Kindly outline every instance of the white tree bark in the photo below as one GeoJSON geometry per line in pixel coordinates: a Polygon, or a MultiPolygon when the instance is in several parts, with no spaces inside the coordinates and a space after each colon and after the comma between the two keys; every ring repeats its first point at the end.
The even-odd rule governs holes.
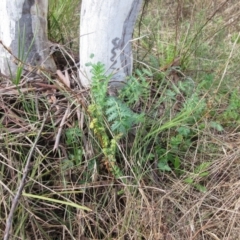
{"type": "Polygon", "coordinates": [[[94,63],[101,62],[106,66],[107,74],[112,73],[114,74],[110,85],[118,88],[122,85],[121,83],[125,81],[127,76],[131,75],[132,71],[132,56],[131,41],[135,22],[143,0],[82,0],[80,24],[80,70],[79,72],[80,80],[83,86],[88,87],[91,82],[91,75],[90,70],[92,69],[84,64],[91,62],[94,63]],[[94,54],[93,59],[90,59],[90,55],[94,54]]]}
{"type": "MultiPolygon", "coordinates": [[[[50,50],[47,35],[47,20],[48,0],[0,0],[0,39],[6,48],[7,47],[12,53],[12,54],[22,61],[32,66],[39,66],[52,71],[57,70],[53,59],[49,55],[50,50]]],[[[0,69],[2,73],[9,76],[11,73],[15,75],[18,64],[13,62],[13,58],[9,52],[0,44],[0,69]]]]}

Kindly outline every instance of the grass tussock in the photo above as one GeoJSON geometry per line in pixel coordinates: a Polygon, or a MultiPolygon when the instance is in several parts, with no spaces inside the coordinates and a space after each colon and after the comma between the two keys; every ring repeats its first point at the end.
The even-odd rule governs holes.
{"type": "MultiPolygon", "coordinates": [[[[1,77],[0,90],[0,238],[3,239],[7,219],[16,193],[25,175],[24,188],[13,215],[11,233],[11,239],[41,239],[52,240],[88,239],[203,240],[232,240],[239,239],[240,223],[239,209],[240,205],[240,160],[239,155],[240,137],[239,128],[240,124],[239,69],[238,65],[240,56],[239,13],[240,2],[234,0],[224,1],[169,1],[154,0],[146,1],[135,32],[134,51],[135,58],[134,73],[126,87],[119,94],[117,99],[109,95],[107,87],[98,81],[104,72],[104,65],[92,65],[94,76],[92,89],[82,89],[77,78],[75,56],[78,24],[74,25],[68,22],[77,7],[77,1],[68,1],[75,5],[51,1],[49,18],[50,38],[56,41],[58,52],[55,57],[59,62],[59,68],[68,70],[61,73],[59,70],[55,76],[44,73],[27,74],[16,80],[1,77]]],[[[109,78],[104,76],[106,83],[109,78]]]]}

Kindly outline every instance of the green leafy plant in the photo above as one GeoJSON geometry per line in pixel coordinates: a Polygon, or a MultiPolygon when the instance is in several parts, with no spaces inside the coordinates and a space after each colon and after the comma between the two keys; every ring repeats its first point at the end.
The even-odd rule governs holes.
{"type": "Polygon", "coordinates": [[[167,152],[166,149],[162,148],[157,148],[156,152],[158,156],[158,165],[157,165],[159,170],[164,172],[167,171],[167,172],[174,171],[177,173],[181,172],[180,171],[180,158],[176,155],[170,152],[171,151],[167,152]]]}
{"type": "Polygon", "coordinates": [[[107,99],[106,106],[106,114],[108,122],[111,124],[111,129],[114,133],[119,134],[125,135],[128,131],[133,125],[138,123],[143,119],[144,115],[145,114],[138,114],[133,112],[128,106],[118,99],[114,97],[110,97],[107,99]]]}
{"type": "Polygon", "coordinates": [[[149,93],[149,88],[147,80],[146,82],[146,77],[151,76],[152,76],[152,73],[146,69],[144,69],[141,71],[138,69],[137,68],[135,72],[136,76],[130,76],[124,87],[120,90],[119,97],[122,101],[125,101],[128,105],[129,106],[138,102],[140,98],[146,99],[148,97],[149,93]]]}
{"type": "Polygon", "coordinates": [[[176,47],[172,44],[167,44],[167,45],[163,43],[160,43],[159,48],[163,54],[163,56],[161,58],[160,63],[162,67],[163,65],[163,67],[172,63],[174,60],[176,56],[176,47]]]}
{"type": "Polygon", "coordinates": [[[74,127],[66,129],[65,134],[65,141],[67,148],[68,158],[63,161],[63,169],[73,168],[74,167],[78,166],[82,163],[83,149],[82,151],[81,140],[82,134],[81,130],[77,127],[74,127]]]}
{"type": "Polygon", "coordinates": [[[226,121],[235,123],[240,121],[239,115],[240,103],[240,99],[239,95],[238,90],[235,89],[231,94],[230,97],[227,109],[226,109],[222,115],[222,118],[226,121]]]}
{"type": "Polygon", "coordinates": [[[198,190],[202,192],[206,192],[207,190],[207,189],[204,185],[199,183],[199,179],[201,179],[205,177],[209,176],[209,172],[208,169],[211,164],[211,162],[204,162],[199,165],[195,167],[194,172],[190,174],[190,176],[185,179],[184,182],[191,185],[197,189],[198,190]]]}
{"type": "MultiPolygon", "coordinates": [[[[205,127],[205,123],[204,116],[207,109],[205,99],[201,97],[201,88],[190,78],[186,78],[176,84],[170,87],[163,93],[161,97],[166,106],[169,106],[169,108],[176,102],[179,96],[184,97],[184,102],[183,100],[179,109],[179,114],[175,111],[166,111],[164,116],[165,120],[161,125],[157,124],[156,130],[152,130],[148,135],[147,133],[146,139],[154,137],[154,134],[164,133],[168,130],[168,137],[159,144],[157,144],[154,150],[157,156],[158,162],[158,168],[160,171],[169,172],[173,171],[179,176],[183,174],[185,170],[181,168],[181,155],[178,153],[183,153],[189,150],[193,143],[194,138],[199,135],[200,129],[205,127]]],[[[220,129],[220,125],[212,124],[211,126],[220,129]]]]}
{"type": "MultiPolygon", "coordinates": [[[[126,103],[130,104],[133,101],[137,101],[140,95],[141,91],[134,91],[139,93],[132,99],[125,103],[121,99],[116,97],[108,96],[107,93],[108,84],[112,76],[111,75],[107,76],[105,74],[105,68],[103,64],[99,63],[96,64],[92,64],[92,71],[91,71],[93,75],[92,80],[91,90],[93,102],[89,107],[91,113],[102,120],[98,120],[98,122],[101,121],[101,125],[104,126],[104,121],[105,116],[114,134],[118,134],[125,135],[131,128],[135,124],[139,123],[143,119],[144,115],[140,114],[134,113],[126,103]]],[[[130,84],[122,90],[122,97],[129,93],[133,91],[133,84],[130,84]]]]}
{"type": "MultiPolygon", "coordinates": [[[[112,75],[105,76],[105,66],[99,62],[95,64],[88,63],[88,66],[91,66],[92,79],[91,90],[92,102],[89,106],[88,109],[91,120],[90,127],[93,131],[97,137],[100,143],[104,156],[104,160],[105,164],[113,174],[116,178],[120,178],[123,174],[119,167],[117,166],[116,157],[117,141],[121,138],[126,135],[133,125],[139,123],[143,119],[144,115],[142,113],[141,115],[133,112],[127,104],[120,100],[120,98],[108,96],[107,93],[108,85],[112,75]],[[112,137],[109,136],[109,125],[112,132],[112,137]]],[[[132,91],[125,87],[126,92],[132,91]]],[[[129,88],[133,87],[130,83],[129,88]]],[[[138,100],[136,96],[134,100],[138,100]]]]}

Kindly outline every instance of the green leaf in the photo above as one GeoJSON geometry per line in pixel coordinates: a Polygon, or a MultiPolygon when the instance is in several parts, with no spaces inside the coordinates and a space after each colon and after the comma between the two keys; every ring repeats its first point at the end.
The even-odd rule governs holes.
{"type": "Polygon", "coordinates": [[[179,157],[175,157],[174,160],[174,168],[175,170],[179,170],[180,169],[180,165],[181,165],[179,157]]]}
{"type": "Polygon", "coordinates": [[[184,179],[184,182],[190,184],[192,184],[194,182],[192,178],[188,177],[189,178],[184,179]]]}
{"type": "Polygon", "coordinates": [[[180,134],[176,135],[175,137],[171,137],[171,141],[170,139],[171,142],[172,147],[173,146],[177,146],[182,143],[183,139],[183,136],[180,134]]]}
{"type": "Polygon", "coordinates": [[[182,127],[177,128],[177,132],[182,135],[184,136],[188,136],[189,135],[191,131],[189,127],[185,126],[180,126],[182,127]]]}
{"type": "Polygon", "coordinates": [[[208,189],[204,186],[200,184],[194,184],[194,187],[201,192],[206,192],[207,190],[208,189]]]}
{"type": "Polygon", "coordinates": [[[152,72],[148,69],[144,69],[146,68],[142,69],[143,73],[150,77],[153,76],[152,72]]]}
{"type": "Polygon", "coordinates": [[[63,171],[67,171],[65,170],[72,168],[74,166],[73,161],[68,159],[64,159],[62,162],[61,166],[63,171]]]}
{"type": "Polygon", "coordinates": [[[210,127],[211,127],[217,130],[218,131],[223,131],[224,129],[219,123],[215,122],[210,122],[210,127]]]}
{"type": "Polygon", "coordinates": [[[166,96],[167,96],[171,99],[175,99],[176,95],[177,94],[173,91],[168,89],[167,91],[166,89],[166,96]]]}
{"type": "Polygon", "coordinates": [[[81,138],[82,134],[81,130],[77,127],[75,127],[67,129],[65,133],[66,137],[66,143],[68,146],[76,143],[78,140],[79,139],[81,138]]]}
{"type": "Polygon", "coordinates": [[[204,162],[202,163],[198,166],[195,168],[194,172],[197,174],[202,172],[206,170],[211,164],[211,162],[204,162]]]}
{"type": "Polygon", "coordinates": [[[203,172],[199,174],[200,177],[204,177],[209,176],[209,172],[207,171],[205,172],[203,172]]]}
{"type": "Polygon", "coordinates": [[[113,97],[108,97],[107,101],[106,102],[106,107],[107,107],[105,112],[107,116],[107,120],[109,121],[112,131],[118,133],[116,134],[123,133],[121,134],[126,134],[128,130],[132,127],[132,125],[137,123],[141,121],[142,116],[135,113],[125,104],[118,99],[113,97]]]}
{"type": "Polygon", "coordinates": [[[166,160],[161,160],[163,161],[159,161],[158,164],[158,168],[162,171],[171,171],[171,169],[168,164],[166,160]]]}

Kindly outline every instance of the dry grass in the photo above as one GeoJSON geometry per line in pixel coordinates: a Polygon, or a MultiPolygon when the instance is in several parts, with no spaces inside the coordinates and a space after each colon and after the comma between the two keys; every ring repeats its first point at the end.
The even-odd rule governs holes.
{"type": "MultiPolygon", "coordinates": [[[[89,99],[89,92],[78,85],[77,77],[72,77],[68,82],[68,75],[45,76],[35,75],[34,81],[29,81],[29,76],[23,77],[19,85],[14,85],[10,79],[2,77],[0,83],[0,197],[0,238],[3,239],[4,229],[14,195],[22,178],[22,172],[31,148],[41,126],[42,122],[47,113],[47,119],[40,138],[34,150],[24,192],[33,194],[39,198],[32,198],[23,194],[15,211],[10,239],[44,239],[48,240],[60,239],[65,240],[76,239],[189,240],[239,240],[240,224],[240,149],[239,118],[223,117],[222,113],[229,107],[229,99],[233,90],[239,91],[239,70],[238,63],[240,55],[238,43],[234,44],[239,28],[240,5],[239,1],[167,1],[153,0],[146,6],[141,23],[141,35],[148,35],[134,46],[139,61],[154,69],[154,77],[149,79],[154,98],[149,100],[144,109],[149,109],[149,105],[156,103],[156,99],[163,93],[157,89],[161,84],[163,70],[166,70],[167,79],[173,85],[178,83],[183,77],[168,71],[176,59],[181,58],[177,64],[182,67],[182,72],[200,84],[210,72],[215,78],[209,89],[201,90],[202,98],[206,99],[207,105],[205,113],[193,127],[199,133],[191,139],[190,147],[184,151],[179,148],[177,154],[181,161],[182,174],[178,175],[175,171],[169,172],[158,171],[155,159],[140,165],[141,158],[149,158],[143,155],[154,154],[153,146],[163,142],[167,147],[176,129],[166,130],[154,138],[151,146],[141,141],[142,132],[137,139],[131,136],[118,144],[119,164],[127,177],[125,184],[113,178],[101,161],[102,153],[97,139],[89,129],[89,116],[86,110],[89,99]],[[81,133],[70,146],[67,142],[67,129],[80,129],[81,133]],[[196,167],[205,162],[210,162],[206,175],[194,174],[196,167]],[[185,181],[190,175],[195,183],[206,187],[206,191],[201,191],[185,181]],[[224,128],[222,132],[210,127],[210,121],[219,121],[224,128]],[[88,211],[67,205],[68,201],[92,209],[88,211]],[[44,200],[42,197],[63,201],[62,204],[44,200]],[[70,155],[77,150],[82,151],[70,159],[70,155]],[[172,44],[175,52],[165,49],[172,44]],[[65,165],[68,158],[73,165],[65,165]],[[201,128],[201,122],[205,122],[205,126],[201,128]],[[77,162],[79,155],[82,159],[77,162]]],[[[185,97],[178,97],[179,102],[183,104],[185,97]]]]}

